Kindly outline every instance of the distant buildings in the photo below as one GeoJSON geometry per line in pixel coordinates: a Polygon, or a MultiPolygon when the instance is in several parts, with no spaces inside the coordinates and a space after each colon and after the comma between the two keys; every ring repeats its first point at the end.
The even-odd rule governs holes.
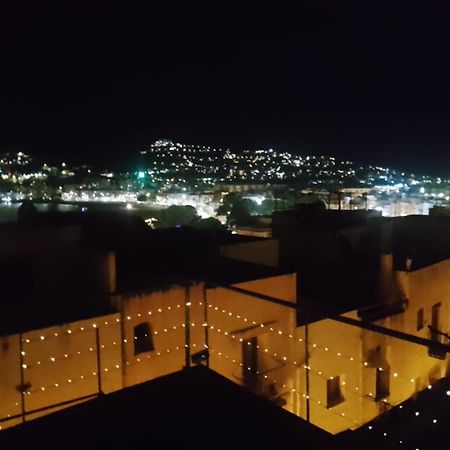
{"type": "Polygon", "coordinates": [[[69,167],[65,162],[52,166],[39,162],[22,153],[0,155],[0,201],[7,204],[29,199],[40,202],[92,203],[142,203],[159,208],[177,204],[186,196],[186,205],[194,205],[201,217],[214,217],[224,195],[231,192],[240,192],[254,204],[252,215],[265,215],[281,209],[289,209],[302,200],[302,196],[315,195],[324,201],[329,209],[376,209],[387,217],[405,216],[411,214],[428,214],[429,209],[435,206],[448,206],[450,201],[450,181],[439,177],[419,176],[377,166],[359,166],[349,161],[341,161],[329,156],[308,156],[268,149],[234,151],[198,145],[189,145],[161,139],[140,152],[140,161],[134,172],[84,166],[69,167]],[[205,199],[210,194],[214,195],[214,201],[205,199]],[[193,200],[193,196],[201,197],[193,200]]]}

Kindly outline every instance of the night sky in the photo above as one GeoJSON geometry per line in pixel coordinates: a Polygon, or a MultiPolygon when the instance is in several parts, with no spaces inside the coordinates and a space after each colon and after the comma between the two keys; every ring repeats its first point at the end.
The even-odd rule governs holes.
{"type": "Polygon", "coordinates": [[[0,22],[0,151],[22,151],[54,160],[81,161],[111,165],[132,160],[138,152],[160,137],[193,144],[203,144],[234,149],[271,147],[303,154],[318,154],[450,176],[450,16],[444,2],[420,1],[321,1],[313,0],[296,10],[235,6],[227,2],[213,2],[195,7],[193,2],[183,9],[174,2],[154,10],[95,2],[30,2],[2,12],[0,22]]]}

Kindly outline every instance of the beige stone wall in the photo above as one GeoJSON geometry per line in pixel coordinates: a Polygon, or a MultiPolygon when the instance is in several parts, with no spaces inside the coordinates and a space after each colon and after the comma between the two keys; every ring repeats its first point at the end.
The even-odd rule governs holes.
{"type": "MultiPolygon", "coordinates": [[[[115,296],[114,303],[122,312],[124,337],[126,341],[123,348],[124,366],[124,387],[148,380],[182,369],[186,363],[186,304],[189,300],[190,346],[189,351],[190,355],[209,347],[211,368],[239,383],[242,378],[242,341],[257,336],[263,342],[268,339],[264,334],[274,335],[269,329],[273,325],[293,334],[295,327],[295,313],[287,309],[253,297],[218,287],[205,289],[204,284],[199,282],[188,286],[174,286],[132,296],[115,296]],[[149,324],[153,332],[154,350],[140,354],[135,354],[134,343],[134,326],[145,322],[149,324]],[[266,324],[268,328],[262,328],[260,324],[266,324]],[[235,339],[231,338],[232,333],[236,334],[235,339]],[[229,361],[224,355],[230,356],[229,361]]],[[[294,302],[296,298],[295,275],[291,274],[238,284],[240,288],[294,302]]],[[[273,361],[267,361],[265,355],[260,357],[259,367],[274,366],[273,361]]],[[[272,345],[275,350],[283,342],[276,338],[272,345]]]]}
{"type": "MultiPolygon", "coordinates": [[[[293,386],[293,379],[289,376],[290,368],[287,361],[292,358],[292,338],[295,332],[295,311],[254,297],[224,288],[207,289],[208,317],[208,345],[210,349],[210,367],[238,384],[246,385],[246,373],[256,371],[254,384],[252,390],[273,400],[279,399],[286,403],[285,408],[293,410],[295,399],[290,393],[293,386]],[[257,357],[253,367],[245,365],[245,345],[256,346],[257,357]]],[[[235,286],[257,293],[264,294],[295,303],[296,295],[296,278],[293,274],[241,283],[235,286]]]]}
{"type": "Polygon", "coordinates": [[[195,283],[188,287],[175,285],[166,288],[131,296],[116,296],[113,301],[122,312],[123,322],[124,345],[123,349],[124,365],[124,386],[129,386],[180,370],[186,365],[185,351],[186,335],[186,308],[189,308],[190,324],[190,334],[191,352],[193,353],[204,348],[203,309],[203,301],[204,292],[202,283],[195,283]],[[135,354],[134,341],[134,327],[142,323],[148,323],[153,333],[154,351],[135,354]],[[185,305],[189,302],[190,306],[185,305]]]}
{"type": "MultiPolygon", "coordinates": [[[[112,314],[66,324],[9,336],[1,338],[0,357],[0,418],[22,414],[22,396],[20,392],[21,380],[21,364],[23,364],[24,406],[27,412],[98,393],[99,383],[96,338],[96,329],[99,329],[101,379],[102,391],[108,393],[122,388],[122,370],[119,314],[112,314]],[[20,339],[22,339],[22,359],[21,354],[20,339]]],[[[46,414],[56,409],[52,408],[35,414],[27,414],[27,420],[46,414]]],[[[20,423],[20,419],[1,423],[3,428],[20,423]]]]}
{"type": "MultiPolygon", "coordinates": [[[[332,433],[336,433],[351,428],[356,428],[368,422],[387,410],[410,398],[413,394],[432,385],[433,381],[449,374],[449,356],[442,360],[429,355],[427,347],[422,346],[327,319],[308,325],[309,357],[309,376],[310,416],[312,423],[332,433]],[[345,401],[331,408],[325,408],[326,400],[327,378],[340,376],[341,390],[345,401]],[[383,399],[376,400],[376,369],[389,370],[389,384],[390,394],[383,399]]],[[[400,272],[396,274],[399,284],[396,288],[398,292],[403,292],[408,299],[408,304],[405,312],[374,322],[384,327],[429,339],[431,335],[426,325],[431,323],[431,309],[434,304],[441,302],[441,331],[448,333],[450,329],[449,302],[450,298],[449,269],[449,260],[412,272],[400,272]],[[423,329],[417,331],[417,310],[423,307],[425,323],[423,329]]],[[[295,383],[301,393],[306,393],[306,371],[303,367],[298,369],[295,383]]],[[[294,353],[296,360],[304,361],[305,347],[297,341],[294,348],[294,353]]],[[[306,418],[306,399],[301,395],[300,407],[294,412],[306,418]]],[[[305,338],[305,327],[300,327],[297,331],[297,338],[305,338]]],[[[356,310],[345,315],[358,320],[356,310]]]]}
{"type": "MultiPolygon", "coordinates": [[[[431,335],[428,327],[431,323],[431,313],[433,304],[441,303],[440,320],[440,330],[448,334],[450,330],[450,261],[448,260],[411,272],[400,272],[399,277],[408,298],[407,310],[402,315],[397,315],[380,322],[381,325],[406,332],[423,338],[430,339],[431,335]],[[417,330],[417,313],[421,307],[424,312],[424,325],[421,330],[417,330]]],[[[391,347],[391,359],[394,370],[407,374],[406,378],[414,379],[414,382],[406,383],[398,383],[396,394],[392,399],[394,403],[416,391],[424,389],[437,378],[440,378],[449,374],[450,361],[449,356],[442,360],[429,356],[428,348],[391,339],[389,343],[391,347]]],[[[450,343],[443,336],[441,343],[450,343]]]]}
{"type": "MultiPolygon", "coordinates": [[[[312,423],[332,433],[359,427],[409,397],[449,371],[449,361],[429,357],[427,348],[327,319],[296,328],[296,310],[272,303],[253,295],[261,294],[296,303],[296,275],[290,274],[241,283],[235,286],[249,293],[222,287],[205,287],[202,282],[172,286],[134,295],[114,296],[113,303],[122,313],[26,333],[23,337],[24,382],[28,383],[25,405],[28,411],[93,393],[98,391],[97,362],[95,348],[95,325],[100,331],[103,391],[108,392],[181,370],[185,365],[187,357],[207,347],[210,353],[209,367],[238,384],[244,385],[305,419],[309,416],[312,423]],[[135,354],[135,326],[147,322],[152,330],[153,350],[135,354]],[[375,399],[377,366],[390,371],[390,394],[383,399],[375,399]],[[327,380],[339,376],[342,402],[333,406],[327,405],[327,380]]],[[[428,338],[426,324],[430,322],[432,305],[441,301],[441,327],[444,332],[449,332],[449,262],[445,261],[421,270],[397,273],[398,289],[408,297],[408,306],[405,312],[376,322],[380,325],[428,338]],[[424,308],[425,328],[417,332],[417,308],[424,308]]],[[[20,383],[20,358],[19,335],[1,338],[0,357],[0,397],[0,416],[19,414],[21,410],[21,395],[17,387],[20,383]]],[[[357,320],[357,311],[345,315],[357,320]]]]}
{"type": "MultiPolygon", "coordinates": [[[[122,312],[125,342],[123,347],[124,365],[124,385],[128,386],[179,370],[186,364],[186,303],[189,302],[190,346],[188,356],[208,347],[210,354],[209,367],[240,384],[244,384],[243,345],[252,338],[257,338],[258,351],[257,364],[258,375],[257,392],[269,395],[267,391],[270,380],[276,379],[276,395],[284,394],[284,399],[289,403],[285,406],[292,409],[296,398],[282,385],[292,384],[293,380],[288,377],[289,367],[283,357],[291,356],[292,341],[289,337],[295,333],[295,311],[260,299],[253,296],[218,287],[204,289],[203,283],[193,283],[188,289],[184,286],[174,286],[132,296],[115,296],[114,303],[122,312]],[[152,327],[154,350],[136,355],[134,347],[134,326],[146,322],[152,327]]],[[[290,274],[237,284],[239,288],[271,296],[294,303],[296,299],[296,274],[290,274]]]]}
{"type": "MultiPolygon", "coordinates": [[[[204,283],[198,282],[187,286],[175,285],[140,294],[114,297],[112,302],[121,312],[117,314],[30,332],[23,335],[24,354],[23,358],[25,383],[29,383],[25,397],[25,408],[29,411],[95,393],[98,387],[95,329],[100,329],[102,377],[104,393],[142,382],[180,370],[185,366],[187,357],[208,347],[210,352],[210,367],[239,384],[244,383],[244,342],[257,338],[257,383],[253,390],[270,398],[282,398],[286,408],[293,410],[296,399],[292,393],[293,381],[287,360],[292,359],[292,341],[295,331],[295,311],[257,298],[251,295],[219,287],[205,289],[204,283]],[[135,326],[147,322],[152,330],[153,350],[135,354],[135,326]],[[188,340],[190,344],[188,353],[185,346],[188,340]],[[275,380],[273,390],[268,385],[275,380]]],[[[3,338],[4,345],[0,359],[0,366],[7,375],[0,377],[1,416],[19,414],[21,410],[21,394],[16,388],[20,383],[20,358],[19,335],[3,338]]],[[[272,296],[292,303],[296,302],[296,276],[291,274],[242,283],[236,287],[256,293],[272,296]]],[[[49,413],[46,411],[27,418],[49,413]]]]}
{"type": "MultiPolygon", "coordinates": [[[[349,428],[356,428],[361,424],[364,411],[373,409],[373,405],[365,397],[362,368],[361,330],[332,320],[326,319],[308,325],[308,371],[303,365],[297,371],[297,381],[301,394],[301,403],[302,407],[299,412],[302,418],[306,418],[307,401],[303,394],[309,396],[309,415],[312,423],[332,433],[336,433],[349,428]],[[344,399],[342,403],[332,407],[327,406],[327,380],[340,376],[341,391],[344,399]],[[309,375],[309,389],[306,379],[309,375]]],[[[306,362],[305,355],[305,342],[296,344],[297,359],[306,362]]],[[[297,336],[305,341],[306,331],[306,327],[302,326],[297,331],[297,336]]],[[[348,313],[347,317],[356,318],[356,313],[348,313]]]]}

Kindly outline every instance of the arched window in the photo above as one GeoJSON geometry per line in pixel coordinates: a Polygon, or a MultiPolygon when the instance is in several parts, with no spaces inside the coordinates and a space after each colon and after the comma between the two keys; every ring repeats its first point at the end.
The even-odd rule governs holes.
{"type": "Polygon", "coordinates": [[[154,350],[153,337],[153,332],[151,327],[148,322],[144,322],[139,324],[134,327],[134,353],[135,355],[146,352],[152,351],[154,350]]]}

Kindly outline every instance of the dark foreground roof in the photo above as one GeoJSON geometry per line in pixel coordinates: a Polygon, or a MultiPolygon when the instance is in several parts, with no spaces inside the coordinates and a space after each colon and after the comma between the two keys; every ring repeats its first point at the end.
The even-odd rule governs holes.
{"type": "Polygon", "coordinates": [[[4,431],[0,433],[0,448],[60,449],[123,449],[178,448],[212,449],[221,448],[238,449],[242,448],[253,449],[337,449],[335,437],[238,386],[232,382],[205,367],[195,367],[107,395],[4,431]]]}
{"type": "Polygon", "coordinates": [[[360,428],[354,431],[345,432],[336,438],[342,439],[344,448],[350,448],[370,450],[395,450],[399,449],[412,450],[429,450],[449,448],[448,442],[450,435],[450,378],[447,377],[436,382],[431,389],[425,389],[412,398],[393,408],[388,412],[360,428]]]}

